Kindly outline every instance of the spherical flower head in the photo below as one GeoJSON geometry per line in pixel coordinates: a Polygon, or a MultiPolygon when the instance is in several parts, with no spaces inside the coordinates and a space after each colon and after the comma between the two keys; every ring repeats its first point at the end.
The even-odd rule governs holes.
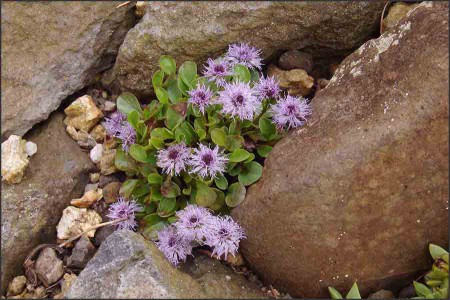
{"type": "Polygon", "coordinates": [[[312,111],[309,105],[304,98],[287,95],[285,99],[280,99],[277,104],[271,106],[272,118],[274,122],[278,128],[293,128],[301,126],[306,123],[307,117],[311,115],[312,111]]]}
{"type": "Polygon", "coordinates": [[[254,87],[258,96],[260,100],[267,99],[275,99],[279,97],[281,91],[278,80],[273,77],[261,77],[258,83],[254,87]]]}
{"type": "Polygon", "coordinates": [[[244,65],[249,68],[255,68],[260,70],[262,65],[261,52],[259,49],[250,46],[244,43],[234,44],[230,45],[227,53],[226,57],[233,65],[238,64],[244,65]]]}
{"type": "Polygon", "coordinates": [[[238,250],[240,241],[241,240],[246,237],[243,228],[229,216],[225,216],[223,217],[217,217],[213,218],[210,224],[210,229],[206,237],[206,244],[213,248],[213,255],[216,254],[220,258],[224,256],[225,260],[229,254],[235,256],[238,250]]]}
{"type": "Polygon", "coordinates": [[[114,113],[108,118],[105,118],[105,120],[103,124],[107,133],[111,136],[115,137],[120,131],[122,126],[122,123],[126,121],[127,117],[122,113],[118,111],[114,113]]]}
{"type": "Polygon", "coordinates": [[[213,92],[208,88],[210,87],[205,87],[203,84],[199,84],[195,90],[189,91],[190,99],[189,97],[188,103],[189,103],[198,108],[203,115],[205,112],[206,107],[210,105],[213,96],[213,92]]]}
{"type": "Polygon", "coordinates": [[[176,229],[173,225],[171,225],[163,229],[158,232],[158,240],[156,243],[158,247],[163,253],[166,257],[174,266],[178,266],[180,261],[185,261],[188,255],[192,255],[192,246],[190,241],[179,235],[176,229]]]}
{"type": "Polygon", "coordinates": [[[193,205],[187,205],[185,209],[181,210],[176,213],[178,220],[174,224],[177,229],[179,235],[184,237],[189,240],[194,240],[200,243],[202,243],[204,239],[205,235],[207,235],[209,229],[208,225],[211,221],[212,215],[210,211],[206,208],[201,206],[193,205]]]}
{"type": "Polygon", "coordinates": [[[107,215],[112,222],[116,220],[125,218],[126,219],[121,221],[115,226],[119,229],[127,229],[132,231],[136,230],[138,224],[135,219],[135,213],[138,212],[143,211],[143,208],[137,203],[133,200],[127,201],[122,197],[119,196],[118,201],[110,205],[109,210],[109,214],[107,215]]]}
{"type": "Polygon", "coordinates": [[[204,66],[204,70],[203,75],[210,81],[215,81],[218,86],[223,86],[226,82],[225,77],[233,75],[230,64],[227,60],[222,59],[212,60],[210,57],[207,61],[206,65],[204,66]]]}
{"type": "Polygon", "coordinates": [[[218,103],[222,104],[222,111],[224,114],[228,114],[233,117],[237,117],[243,120],[253,120],[255,114],[257,114],[261,109],[261,103],[256,95],[255,91],[247,83],[239,82],[233,82],[224,86],[224,90],[219,92],[219,96],[218,103]]]}
{"type": "Polygon", "coordinates": [[[122,149],[127,152],[128,152],[130,146],[136,143],[136,132],[127,119],[126,115],[120,112],[114,112],[110,118],[105,118],[104,127],[108,134],[121,140],[122,140],[122,149]]]}
{"type": "Polygon", "coordinates": [[[192,168],[191,172],[198,175],[203,178],[209,177],[214,178],[218,175],[224,173],[225,169],[228,159],[224,153],[219,151],[219,147],[217,145],[213,150],[208,146],[202,145],[204,144],[199,144],[199,148],[194,150],[194,152],[191,156],[189,164],[192,168]]]}
{"type": "Polygon", "coordinates": [[[128,152],[129,148],[131,145],[136,143],[136,132],[132,126],[131,125],[131,124],[126,121],[124,121],[120,131],[116,136],[117,138],[121,139],[122,143],[122,149],[126,152],[128,152]]]}
{"type": "Polygon", "coordinates": [[[191,149],[186,146],[184,142],[178,144],[170,146],[166,149],[162,149],[158,151],[157,160],[157,166],[162,168],[164,173],[172,175],[178,175],[182,171],[186,170],[187,164],[191,154],[191,149]]]}

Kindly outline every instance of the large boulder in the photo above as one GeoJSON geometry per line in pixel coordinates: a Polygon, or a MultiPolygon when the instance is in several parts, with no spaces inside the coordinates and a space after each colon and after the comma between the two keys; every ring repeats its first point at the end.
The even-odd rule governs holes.
{"type": "Polygon", "coordinates": [[[92,80],[98,72],[110,67],[114,61],[119,47],[128,31],[134,24],[132,4],[115,9],[119,3],[114,1],[104,2],[39,2],[35,3],[25,2],[1,2],[2,44],[2,80],[2,140],[6,139],[11,134],[22,135],[35,124],[46,119],[60,105],[62,100],[80,89],[92,80]]]}
{"type": "Polygon", "coordinates": [[[146,240],[139,234],[126,230],[120,230],[109,236],[102,244],[97,253],[71,286],[66,296],[70,299],[91,298],[99,299],[104,298],[145,298],[149,299],[162,298],[262,298],[255,284],[250,283],[240,275],[234,274],[219,262],[214,262],[209,258],[203,258],[193,261],[184,266],[184,271],[177,269],[170,264],[154,243],[146,240]]]}
{"type": "Polygon", "coordinates": [[[269,58],[280,54],[279,50],[298,49],[305,49],[317,56],[347,54],[351,50],[360,45],[378,28],[379,20],[385,1],[348,2],[333,2],[325,4],[318,2],[252,2],[246,1],[236,2],[168,2],[153,2],[147,6],[147,11],[140,23],[130,31],[120,49],[113,73],[106,76],[105,82],[116,82],[122,89],[141,95],[148,95],[152,93],[151,77],[158,68],[158,57],[164,54],[172,55],[179,65],[186,60],[192,60],[201,64],[209,57],[215,57],[223,54],[230,43],[245,42],[262,49],[264,58],[269,58]]]}
{"type": "Polygon", "coordinates": [[[427,249],[429,242],[448,247],[448,95],[449,91],[448,70],[448,4],[424,2],[414,9],[392,29],[384,33],[380,38],[369,41],[344,60],[327,87],[316,95],[312,103],[313,115],[307,126],[297,129],[278,143],[268,157],[261,180],[249,189],[245,202],[231,214],[247,230],[248,238],[242,244],[243,253],[252,268],[276,288],[287,291],[294,297],[328,297],[327,287],[332,286],[347,292],[353,282],[357,280],[363,296],[383,288],[395,291],[402,282],[418,271],[429,268],[431,263],[427,249]]]}
{"type": "Polygon", "coordinates": [[[61,216],[63,209],[69,205],[71,199],[77,198],[82,195],[84,187],[89,179],[89,170],[94,167],[89,158],[67,134],[63,124],[64,115],[59,112],[52,114],[49,120],[30,131],[25,138],[37,144],[38,151],[30,159],[29,166],[25,173],[25,178],[18,184],[2,184],[1,199],[1,216],[2,220],[1,233],[1,281],[2,293],[11,279],[22,272],[22,264],[27,254],[36,246],[41,243],[54,243],[56,235],[56,226],[61,216]]]}

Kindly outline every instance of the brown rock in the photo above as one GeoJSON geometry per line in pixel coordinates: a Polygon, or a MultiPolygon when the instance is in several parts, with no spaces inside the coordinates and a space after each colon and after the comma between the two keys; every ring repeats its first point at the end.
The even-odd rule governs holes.
{"type": "Polygon", "coordinates": [[[47,119],[50,113],[58,108],[62,101],[93,80],[98,73],[108,68],[113,64],[118,50],[128,30],[134,26],[133,5],[116,8],[117,2],[113,1],[91,2],[49,2],[16,1],[1,3],[2,39],[2,129],[2,141],[12,134],[23,135],[35,124],[47,119]],[[18,49],[27,49],[19,52],[18,49]]]}
{"type": "Polygon", "coordinates": [[[312,55],[308,53],[295,50],[291,50],[282,54],[279,59],[278,62],[279,67],[284,70],[301,69],[305,70],[309,74],[311,72],[314,66],[313,59],[312,55]]]}
{"type": "Polygon", "coordinates": [[[296,130],[277,144],[266,160],[262,178],[248,190],[246,200],[232,211],[232,215],[246,230],[248,238],[242,242],[241,251],[251,268],[276,288],[287,292],[294,297],[329,297],[327,286],[333,286],[339,290],[348,290],[356,279],[363,297],[379,289],[397,290],[417,274],[429,268],[428,243],[448,244],[448,114],[448,4],[443,2],[423,2],[395,27],[378,38],[370,41],[344,60],[327,87],[312,102],[313,114],[307,125],[296,130]]]}
{"type": "Polygon", "coordinates": [[[368,298],[369,299],[390,299],[395,298],[394,294],[391,291],[387,290],[380,290],[376,292],[369,295],[368,298]]]}
{"type": "Polygon", "coordinates": [[[314,84],[314,79],[308,75],[306,71],[300,69],[296,69],[288,71],[284,71],[272,64],[269,67],[267,72],[269,76],[273,76],[278,79],[280,87],[285,90],[287,90],[289,94],[294,95],[299,95],[304,96],[309,95],[314,84]]]}
{"type": "Polygon", "coordinates": [[[39,255],[36,261],[35,268],[37,276],[41,280],[45,287],[49,287],[50,285],[54,283],[61,278],[64,272],[63,262],[58,258],[54,249],[50,248],[44,248],[39,255]]]}
{"type": "Polygon", "coordinates": [[[88,179],[89,170],[94,167],[89,158],[66,133],[62,122],[64,115],[58,112],[52,115],[49,120],[36,127],[27,135],[26,139],[34,141],[39,147],[39,151],[33,156],[26,172],[26,177],[18,185],[2,185],[1,202],[1,217],[2,221],[1,232],[1,287],[5,289],[14,276],[22,274],[22,264],[25,258],[32,249],[42,243],[54,243],[56,232],[55,227],[61,217],[62,210],[69,205],[70,200],[81,196],[88,179]]]}
{"type": "Polygon", "coordinates": [[[117,182],[121,181],[117,174],[112,174],[114,175],[100,175],[98,186],[98,187],[103,189],[105,186],[111,182],[117,182]]]}
{"type": "Polygon", "coordinates": [[[112,182],[108,184],[103,188],[103,196],[107,204],[110,204],[116,202],[119,194],[120,187],[122,186],[122,182],[112,182]]]}
{"type": "Polygon", "coordinates": [[[417,296],[416,293],[414,285],[412,283],[407,286],[401,289],[398,295],[398,298],[412,298],[416,296],[417,296]]]}
{"type": "Polygon", "coordinates": [[[75,100],[71,105],[64,110],[67,116],[64,121],[64,125],[70,125],[76,129],[81,130],[88,132],[103,116],[102,112],[96,105],[91,96],[85,95],[75,100]]]}
{"type": "Polygon", "coordinates": [[[412,4],[400,2],[395,2],[389,9],[389,11],[387,15],[383,20],[383,24],[384,30],[387,30],[393,27],[397,24],[399,20],[406,16],[409,11],[414,8],[418,4],[412,4]]]}
{"type": "Polygon", "coordinates": [[[103,142],[106,136],[106,131],[104,127],[102,125],[98,124],[91,130],[90,135],[95,141],[99,143],[103,142]]]}
{"type": "Polygon", "coordinates": [[[118,171],[118,170],[115,165],[115,155],[116,151],[115,149],[111,149],[109,150],[104,150],[103,153],[100,163],[100,168],[101,172],[99,172],[103,175],[110,175],[118,171]]]}
{"type": "Polygon", "coordinates": [[[115,138],[109,137],[107,136],[104,143],[103,144],[103,148],[106,150],[114,149],[117,148],[118,144],[115,138]]]}
{"type": "Polygon", "coordinates": [[[1,159],[2,163],[1,170],[2,181],[4,181],[9,184],[17,184],[21,182],[25,174],[25,171],[29,164],[28,156],[25,149],[26,141],[19,136],[11,135],[6,141],[2,143],[1,148],[1,159]]]}
{"type": "Polygon", "coordinates": [[[90,175],[89,173],[90,182],[96,184],[94,183],[98,183],[100,178],[100,173],[91,173],[90,175]]]}
{"type": "Polygon", "coordinates": [[[89,139],[90,138],[88,133],[85,131],[80,130],[78,131],[77,129],[70,125],[69,124],[66,128],[66,130],[70,137],[76,141],[79,142],[87,143],[89,139]]]}
{"type": "Polygon", "coordinates": [[[77,242],[74,248],[70,257],[68,258],[67,263],[68,266],[76,268],[83,269],[91,258],[92,258],[96,250],[95,246],[91,243],[89,238],[83,235],[77,242]]]}
{"type": "Polygon", "coordinates": [[[62,284],[61,285],[61,292],[64,296],[67,293],[70,287],[74,281],[75,279],[76,281],[77,277],[75,274],[70,274],[66,273],[65,275],[64,273],[63,279],[64,279],[62,284]]]}
{"type": "Polygon", "coordinates": [[[347,54],[368,39],[377,28],[385,1],[337,2],[326,3],[302,1],[296,2],[273,2],[267,1],[249,2],[171,2],[166,2],[152,2],[152,5],[147,5],[146,13],[137,26],[130,30],[120,49],[113,71],[121,89],[145,96],[153,93],[151,80],[153,73],[159,69],[158,59],[162,54],[172,55],[179,64],[187,60],[193,60],[201,66],[208,57],[217,57],[225,52],[229,44],[239,42],[246,42],[261,49],[263,58],[273,57],[282,48],[286,50],[297,49],[306,49],[318,56],[330,57],[330,55],[347,54]]]}
{"type": "MultiPolygon", "coordinates": [[[[61,240],[69,239],[87,230],[92,227],[97,225],[101,223],[102,219],[100,215],[95,211],[84,208],[78,208],[71,206],[69,206],[63,210],[63,214],[57,226],[57,238],[61,240]]],[[[85,234],[89,237],[93,237],[95,233],[95,229],[85,234]]]]}
{"type": "Polygon", "coordinates": [[[79,208],[87,208],[91,207],[94,203],[103,197],[102,190],[103,189],[97,189],[95,190],[89,190],[80,198],[71,200],[70,205],[72,205],[79,208]]]}
{"type": "Polygon", "coordinates": [[[24,290],[26,286],[27,278],[24,276],[18,276],[14,278],[8,286],[7,293],[7,295],[8,297],[17,295],[21,294],[24,290]]]}

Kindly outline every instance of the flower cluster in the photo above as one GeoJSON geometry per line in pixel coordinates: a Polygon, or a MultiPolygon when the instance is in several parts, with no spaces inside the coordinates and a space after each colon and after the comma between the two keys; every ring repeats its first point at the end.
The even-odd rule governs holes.
{"type": "Polygon", "coordinates": [[[158,240],[156,243],[159,248],[173,265],[177,266],[181,261],[185,261],[188,255],[191,255],[194,245],[207,245],[213,249],[212,254],[219,258],[223,257],[226,259],[229,254],[235,256],[238,250],[240,240],[245,238],[245,233],[241,226],[228,216],[221,217],[212,215],[208,209],[195,205],[189,205],[184,209],[176,213],[178,220],[171,225],[158,232],[158,240]]]}
{"type": "Polygon", "coordinates": [[[157,162],[158,167],[162,168],[165,174],[178,175],[182,171],[188,171],[188,167],[192,167],[191,168],[189,173],[197,175],[204,179],[207,178],[214,178],[222,174],[225,170],[226,164],[228,160],[225,154],[219,150],[218,146],[212,149],[208,146],[199,143],[199,149],[193,149],[193,154],[191,148],[188,147],[183,143],[170,146],[166,149],[162,149],[158,151],[157,162]]]}
{"type": "Polygon", "coordinates": [[[105,122],[103,124],[108,134],[113,137],[120,139],[122,142],[122,148],[124,151],[128,151],[130,146],[136,143],[136,132],[129,122],[127,122],[127,117],[122,112],[116,111],[118,112],[113,113],[110,118],[105,118],[105,122]]]}
{"type": "Polygon", "coordinates": [[[107,216],[111,221],[115,221],[119,220],[116,226],[119,229],[127,229],[132,231],[136,230],[138,224],[135,219],[135,213],[143,211],[143,208],[133,200],[127,201],[122,197],[118,196],[118,201],[110,205],[109,209],[109,213],[107,216]]]}

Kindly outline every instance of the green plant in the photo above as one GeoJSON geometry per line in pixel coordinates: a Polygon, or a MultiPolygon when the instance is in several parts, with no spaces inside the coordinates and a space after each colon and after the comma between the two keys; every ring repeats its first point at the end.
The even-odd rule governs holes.
{"type": "Polygon", "coordinates": [[[432,270],[427,273],[424,278],[425,284],[415,281],[413,282],[417,296],[413,299],[448,299],[448,289],[449,281],[448,277],[449,267],[449,253],[442,248],[433,244],[429,244],[429,251],[434,261],[432,266],[432,270]]]}
{"type": "MultiPolygon", "coordinates": [[[[347,294],[345,298],[346,299],[361,299],[361,295],[360,295],[358,287],[356,282],[355,282],[347,294]]],[[[344,299],[342,295],[334,288],[332,287],[328,287],[329,292],[332,299],[344,299]]]]}

